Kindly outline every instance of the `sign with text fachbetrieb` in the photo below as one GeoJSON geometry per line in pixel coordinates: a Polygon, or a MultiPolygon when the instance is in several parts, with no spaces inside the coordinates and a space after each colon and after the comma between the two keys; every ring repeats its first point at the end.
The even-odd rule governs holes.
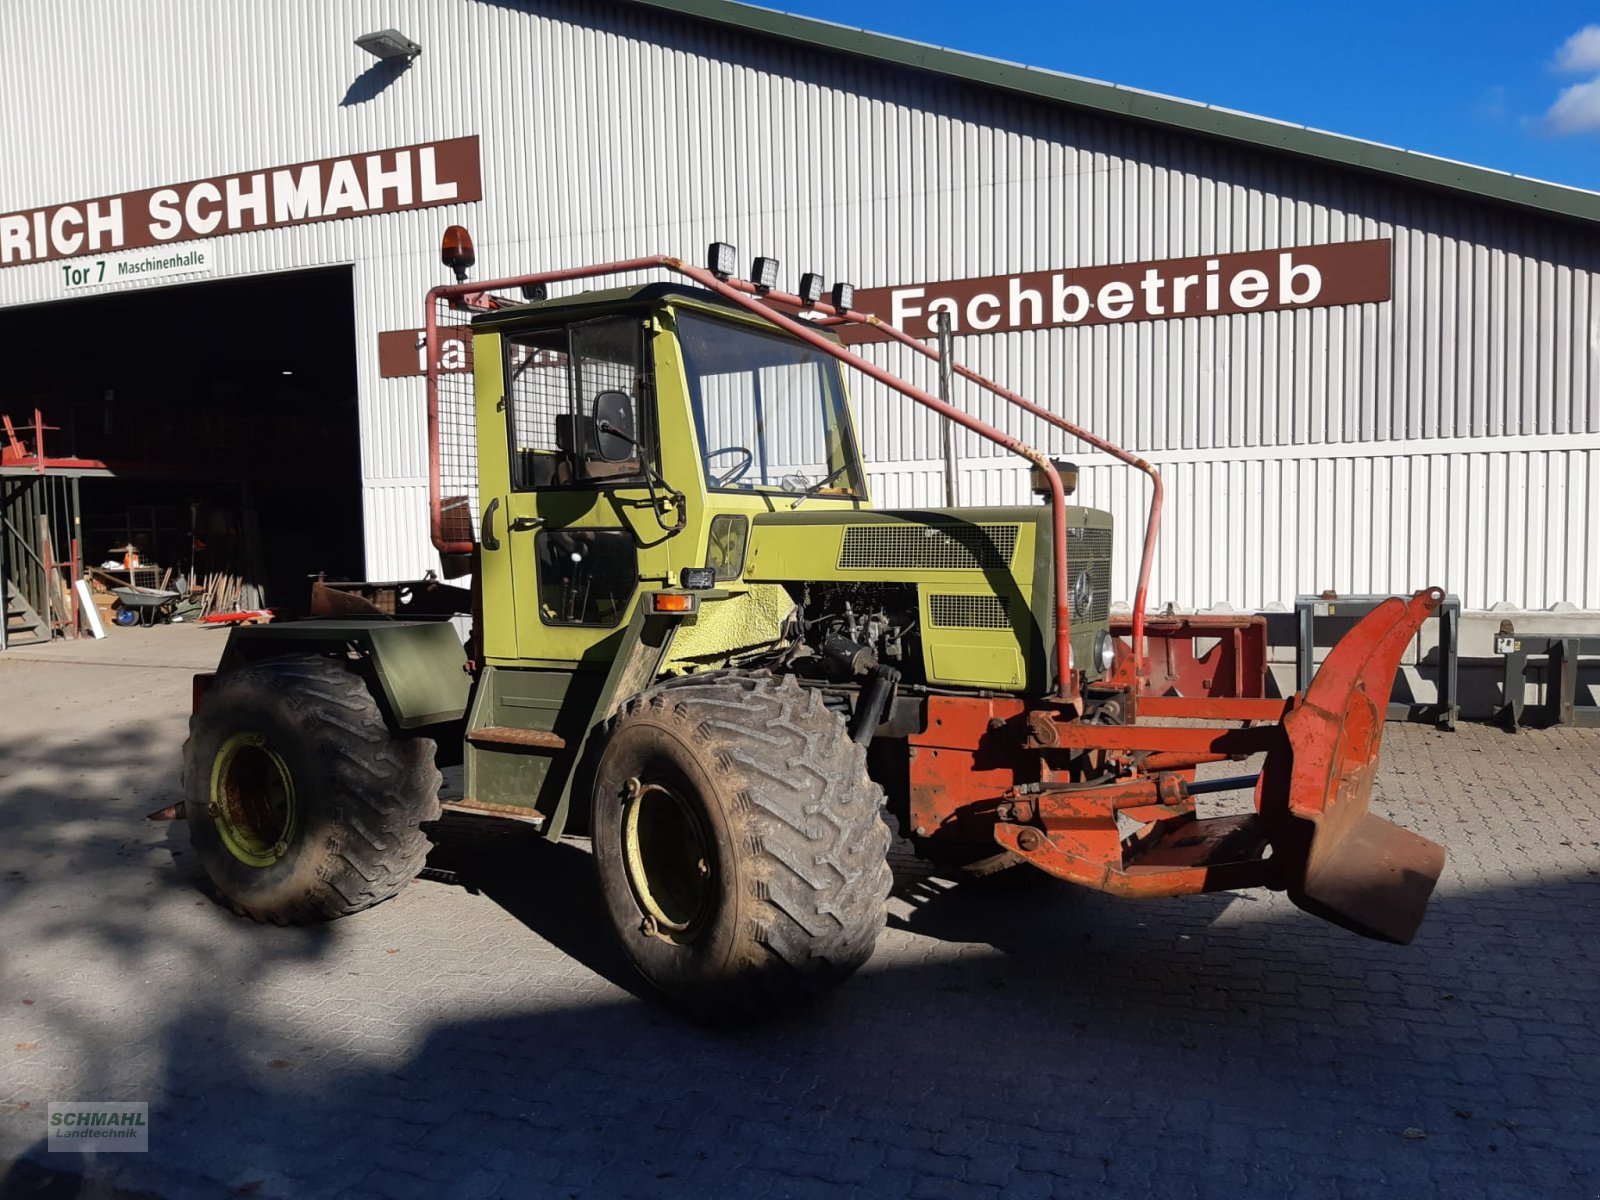
{"type": "MultiPolygon", "coordinates": [[[[1383,239],[968,279],[857,290],[855,309],[870,312],[915,337],[934,337],[938,313],[947,312],[953,333],[966,334],[1187,318],[1388,301],[1391,297],[1391,240],[1383,239]]],[[[842,329],[845,342],[877,340],[879,336],[860,329],[842,329]]]]}
{"type": "Polygon", "coordinates": [[[481,200],[478,137],[468,137],[263,169],[0,215],[0,268],[155,246],[227,234],[481,200]]]}

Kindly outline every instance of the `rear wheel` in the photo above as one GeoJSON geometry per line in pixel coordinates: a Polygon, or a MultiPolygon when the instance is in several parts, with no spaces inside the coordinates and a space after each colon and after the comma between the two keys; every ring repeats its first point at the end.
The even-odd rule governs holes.
{"type": "Polygon", "coordinates": [[[430,844],[420,825],[440,815],[433,740],[394,735],[363,679],[339,661],[314,655],[264,661],[217,676],[190,722],[190,737],[184,748],[185,808],[193,849],[218,892],[237,912],[260,921],[294,925],[331,919],[368,908],[395,895],[420,869],[430,844]]]}
{"type": "Polygon", "coordinates": [[[634,698],[616,720],[596,769],[592,827],[595,858],[607,913],[630,960],[668,1001],[697,1017],[717,1021],[749,1019],[791,1009],[840,983],[870,957],[883,920],[890,879],[881,792],[867,775],[865,754],[815,691],[803,689],[791,678],[729,672],[664,685],[634,698]]]}

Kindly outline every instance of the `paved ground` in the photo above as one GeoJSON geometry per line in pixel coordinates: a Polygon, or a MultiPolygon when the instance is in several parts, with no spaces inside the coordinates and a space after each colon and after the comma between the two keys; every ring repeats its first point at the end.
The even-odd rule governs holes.
{"type": "Polygon", "coordinates": [[[234,918],[197,892],[183,825],[142,820],[175,797],[191,670],[215,658],[221,635],[178,626],[0,656],[0,1145],[1,1195],[105,1197],[875,1196],[1596,1197],[1600,1180],[1600,731],[1391,730],[1377,808],[1448,844],[1453,857],[1427,925],[1409,949],[1367,943],[1301,915],[1279,898],[1252,894],[1134,905],[1051,884],[952,888],[936,880],[904,881],[876,959],[822,1010],[780,1027],[721,1036],[687,1025],[636,998],[593,913],[585,849],[453,822],[443,854],[477,889],[420,881],[374,912],[315,930],[262,929],[234,918]],[[85,1161],[44,1152],[44,1104],[59,1099],[149,1100],[151,1152],[85,1161]]]}

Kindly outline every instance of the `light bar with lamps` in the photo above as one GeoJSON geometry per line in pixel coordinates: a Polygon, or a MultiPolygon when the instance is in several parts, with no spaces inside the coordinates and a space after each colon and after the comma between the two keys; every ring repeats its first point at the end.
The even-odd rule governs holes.
{"type": "Polygon", "coordinates": [[[708,247],[707,258],[707,268],[715,275],[723,279],[731,277],[736,270],[737,250],[731,243],[714,242],[708,247]]]}
{"type": "Polygon", "coordinates": [[[409,62],[420,56],[422,49],[420,45],[394,29],[385,29],[364,34],[355,39],[354,44],[381,60],[388,61],[404,59],[409,62]]]}

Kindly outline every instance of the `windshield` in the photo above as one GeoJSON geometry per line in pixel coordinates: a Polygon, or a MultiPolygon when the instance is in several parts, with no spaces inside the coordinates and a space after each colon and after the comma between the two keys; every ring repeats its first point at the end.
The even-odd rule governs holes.
{"type": "Polygon", "coordinates": [[[791,337],[758,330],[744,324],[703,317],[680,309],[675,314],[679,342],[709,487],[721,489],[862,497],[865,490],[848,418],[838,362],[824,352],[791,337]]]}

